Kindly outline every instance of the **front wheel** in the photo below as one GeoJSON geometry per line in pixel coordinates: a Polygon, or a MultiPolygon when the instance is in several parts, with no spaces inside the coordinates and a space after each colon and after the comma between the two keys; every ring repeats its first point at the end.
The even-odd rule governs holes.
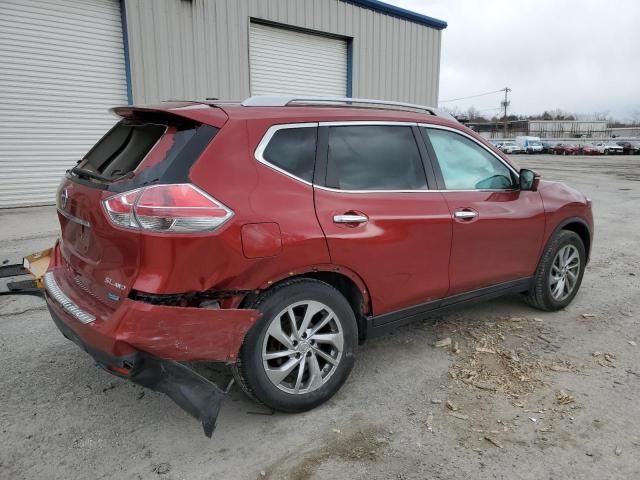
{"type": "Polygon", "coordinates": [[[574,298],[580,287],[586,265],[586,251],[582,239],[573,231],[563,230],[554,236],[547,246],[539,263],[534,279],[534,283],[531,289],[527,294],[526,299],[529,304],[541,310],[554,311],[566,307],[574,298]]]}
{"type": "Polygon", "coordinates": [[[331,398],[346,380],[353,366],[358,336],[354,312],[344,296],[329,284],[313,279],[294,279],[276,286],[262,294],[250,307],[258,310],[262,315],[246,336],[237,362],[233,367],[234,376],[243,390],[252,398],[274,409],[285,412],[300,412],[314,408],[331,398]]]}

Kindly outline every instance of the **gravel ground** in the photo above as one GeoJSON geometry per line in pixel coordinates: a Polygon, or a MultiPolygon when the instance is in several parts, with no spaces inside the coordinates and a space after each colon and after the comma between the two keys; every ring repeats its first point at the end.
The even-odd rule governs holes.
{"type": "MultiPolygon", "coordinates": [[[[91,359],[59,334],[38,298],[0,298],[0,478],[237,479],[301,479],[324,478],[386,479],[577,479],[636,478],[640,477],[640,254],[640,217],[636,214],[640,200],[640,157],[561,157],[545,156],[518,156],[519,164],[538,170],[545,178],[563,180],[587,193],[593,198],[597,231],[593,253],[580,293],[567,309],[550,314],[534,310],[512,296],[413,324],[362,346],[351,378],[331,401],[313,411],[298,415],[272,414],[253,404],[234,387],[222,409],[213,440],[205,439],[198,424],[165,397],[114,377],[93,366],[91,359]],[[450,337],[450,345],[436,349],[435,342],[450,337]]],[[[6,214],[0,214],[0,259],[17,260],[20,255],[50,245],[51,233],[43,225],[41,236],[12,213],[11,233],[6,214]]],[[[227,372],[214,366],[204,370],[214,378],[225,377],[227,372]]]]}

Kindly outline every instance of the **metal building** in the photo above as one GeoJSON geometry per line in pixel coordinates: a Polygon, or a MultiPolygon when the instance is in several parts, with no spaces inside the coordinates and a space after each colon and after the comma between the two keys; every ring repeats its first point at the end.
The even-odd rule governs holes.
{"type": "Polygon", "coordinates": [[[447,23],[374,0],[0,0],[0,208],[53,203],[55,189],[62,176],[116,120],[107,109],[118,104],[159,102],[170,99],[201,99],[208,98],[243,99],[251,95],[283,93],[364,97],[437,105],[442,30],[447,23]]]}

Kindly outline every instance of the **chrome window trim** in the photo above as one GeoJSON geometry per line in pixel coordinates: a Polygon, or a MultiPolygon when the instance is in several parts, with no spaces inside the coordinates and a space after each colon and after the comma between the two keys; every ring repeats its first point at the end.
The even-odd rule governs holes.
{"type": "Polygon", "coordinates": [[[310,182],[295,175],[271,163],[264,158],[264,153],[268,145],[275,134],[278,130],[297,128],[318,128],[318,122],[307,122],[305,123],[295,123],[272,125],[267,131],[259,143],[254,153],[254,159],[270,168],[298,181],[310,186],[314,185],[310,182]]]}
{"type": "Polygon", "coordinates": [[[418,122],[392,121],[377,121],[373,120],[355,121],[329,121],[319,122],[319,127],[351,126],[404,126],[409,127],[418,126],[418,122]]]}
{"type": "Polygon", "coordinates": [[[438,189],[398,190],[343,190],[312,183],[294,175],[268,162],[264,157],[264,152],[275,133],[281,129],[319,127],[344,126],[364,126],[369,125],[378,126],[382,125],[433,128],[451,131],[464,136],[483,148],[496,158],[519,178],[519,174],[511,165],[507,163],[488,148],[466,133],[454,128],[445,126],[415,122],[391,121],[377,121],[373,120],[355,121],[345,120],[341,121],[332,121],[297,123],[271,125],[259,143],[254,153],[255,159],[266,166],[302,183],[312,187],[331,192],[353,194],[409,193],[435,193],[458,192],[485,192],[489,193],[518,191],[518,188],[508,189],[458,189],[454,190],[438,189]]]}
{"type": "Polygon", "coordinates": [[[55,279],[54,272],[47,272],[44,276],[44,282],[45,288],[50,297],[56,301],[62,308],[66,312],[85,325],[93,322],[97,319],[95,316],[83,310],[68,297],[61,289],[55,279]]]}

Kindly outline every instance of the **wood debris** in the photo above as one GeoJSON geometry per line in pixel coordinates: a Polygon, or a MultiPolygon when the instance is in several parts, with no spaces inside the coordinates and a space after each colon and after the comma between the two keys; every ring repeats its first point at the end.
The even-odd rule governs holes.
{"type": "Polygon", "coordinates": [[[449,415],[455,418],[462,420],[468,420],[469,418],[469,416],[462,414],[458,412],[450,412],[449,415]]]}
{"type": "Polygon", "coordinates": [[[447,408],[452,411],[457,411],[458,409],[458,408],[454,403],[449,400],[447,400],[446,403],[447,408]]]}
{"type": "Polygon", "coordinates": [[[446,347],[451,345],[452,341],[450,337],[446,337],[446,338],[439,340],[434,343],[434,347],[437,348],[441,348],[446,347]]]}
{"type": "Polygon", "coordinates": [[[495,354],[497,353],[496,351],[489,348],[483,347],[476,347],[475,350],[479,353],[495,354]]]}
{"type": "Polygon", "coordinates": [[[569,394],[562,390],[560,390],[557,395],[556,398],[556,402],[560,405],[567,405],[575,402],[575,398],[574,396],[569,394]]]}
{"type": "Polygon", "coordinates": [[[484,439],[495,446],[501,449],[504,448],[498,441],[493,438],[488,436],[484,436],[484,439]]]}

